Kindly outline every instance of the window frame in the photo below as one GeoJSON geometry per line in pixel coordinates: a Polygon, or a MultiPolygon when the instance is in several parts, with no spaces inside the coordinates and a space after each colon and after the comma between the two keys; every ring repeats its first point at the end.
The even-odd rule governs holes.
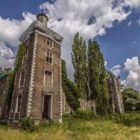
{"type": "Polygon", "coordinates": [[[53,72],[46,69],[44,71],[44,78],[43,85],[49,87],[51,87],[52,89],[53,85],[53,72]],[[46,82],[46,72],[50,72],[51,74],[51,84],[49,86],[46,82]]]}
{"type": "Polygon", "coordinates": [[[52,50],[53,46],[53,40],[51,38],[47,38],[46,41],[46,45],[48,49],[52,50]],[[48,45],[48,43],[49,43],[49,44],[48,45]],[[51,44],[51,45],[50,46],[50,44],[51,44]]]}
{"type": "Polygon", "coordinates": [[[20,72],[20,74],[19,84],[19,88],[25,87],[24,86],[25,82],[25,78],[26,72],[24,71],[26,70],[20,72]],[[22,73],[24,73],[23,81],[23,85],[21,85],[22,73]]]}
{"type": "Polygon", "coordinates": [[[45,57],[45,63],[52,65],[53,65],[53,53],[49,51],[47,51],[45,57]],[[48,58],[48,62],[47,60],[48,58]]]}

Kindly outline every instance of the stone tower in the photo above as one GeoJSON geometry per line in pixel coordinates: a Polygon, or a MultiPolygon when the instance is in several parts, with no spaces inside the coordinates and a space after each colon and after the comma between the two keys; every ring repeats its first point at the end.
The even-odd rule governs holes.
{"type": "Polygon", "coordinates": [[[61,43],[63,39],[61,36],[52,30],[47,26],[48,21],[48,17],[44,14],[38,14],[37,18],[21,36],[20,39],[21,43],[23,43],[25,47],[25,53],[23,58],[22,63],[16,74],[16,78],[15,83],[11,107],[10,114],[9,118],[11,122],[19,122],[23,118],[30,116],[35,120],[46,120],[51,119],[55,120],[62,121],[62,101],[61,78],[61,43]]]}
{"type": "Polygon", "coordinates": [[[109,73],[108,82],[108,87],[110,98],[110,106],[112,113],[114,113],[119,112],[117,113],[122,113],[124,112],[124,108],[123,101],[120,89],[120,84],[119,80],[116,76],[111,73],[110,75],[109,73]]]}

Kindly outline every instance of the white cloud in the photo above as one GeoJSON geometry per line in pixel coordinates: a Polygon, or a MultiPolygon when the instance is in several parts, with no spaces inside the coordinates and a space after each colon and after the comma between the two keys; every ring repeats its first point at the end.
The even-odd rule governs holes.
{"type": "Polygon", "coordinates": [[[14,62],[14,57],[13,59],[14,55],[14,54],[12,50],[6,46],[6,44],[2,42],[0,42],[0,66],[7,67],[12,67],[14,62]]]}
{"type": "Polygon", "coordinates": [[[108,62],[106,60],[104,63],[105,68],[107,66],[108,62]]]}
{"type": "Polygon", "coordinates": [[[137,22],[138,26],[140,26],[140,19],[138,19],[137,22]]]}
{"type": "Polygon", "coordinates": [[[1,17],[0,18],[0,40],[1,42],[5,42],[9,44],[10,46],[17,47],[18,43],[19,43],[18,41],[19,37],[26,29],[31,23],[35,18],[34,15],[30,14],[32,13],[25,12],[21,15],[23,16],[23,20],[19,20],[11,19],[7,18],[5,19],[1,17]]]}
{"type": "Polygon", "coordinates": [[[123,0],[125,1],[125,5],[126,5],[133,9],[134,8],[139,8],[140,6],[140,0],[123,0]]]}
{"type": "Polygon", "coordinates": [[[59,33],[64,37],[62,53],[62,57],[67,61],[69,69],[68,68],[68,73],[72,75],[72,71],[70,71],[70,69],[72,70],[70,60],[71,62],[71,54],[70,56],[71,50],[71,46],[73,37],[76,32],[80,32],[81,35],[86,39],[93,38],[97,36],[101,36],[105,34],[106,34],[106,30],[107,28],[111,28],[113,26],[113,22],[116,21],[121,22],[121,21],[126,19],[131,12],[130,11],[126,12],[124,9],[125,6],[128,6],[128,4],[125,4],[124,0],[122,5],[122,0],[118,0],[114,5],[114,0],[67,0],[69,1],[63,0],[56,0],[53,5],[47,2],[41,5],[40,8],[46,9],[48,17],[49,17],[49,26],[53,29],[59,33]]]}
{"type": "Polygon", "coordinates": [[[131,26],[132,25],[132,21],[129,21],[127,25],[127,26],[131,26]]]}
{"type": "Polygon", "coordinates": [[[128,58],[124,64],[125,68],[124,67],[125,71],[129,72],[128,73],[127,78],[126,77],[125,83],[126,87],[130,87],[135,89],[139,91],[140,91],[140,66],[138,57],[134,57],[130,59],[128,58]]]}
{"type": "Polygon", "coordinates": [[[0,17],[0,67],[12,67],[14,62],[14,59],[11,57],[14,57],[14,54],[10,48],[8,48],[6,44],[8,44],[8,46],[15,47],[16,49],[19,43],[18,39],[19,39],[20,36],[32,22],[35,18],[36,17],[32,14],[28,12],[23,12],[25,13],[22,13],[23,18],[22,20],[8,19],[10,18],[3,19],[5,18],[0,17]]]}
{"type": "MultiPolygon", "coordinates": [[[[68,73],[72,75],[71,57],[70,52],[71,54],[71,44],[73,37],[73,36],[76,32],[80,32],[80,33],[85,39],[97,37],[95,36],[101,36],[105,34],[107,28],[111,28],[113,26],[113,22],[116,21],[120,22],[126,19],[131,12],[129,9],[126,13],[125,7],[129,7],[130,9],[139,7],[140,3],[139,4],[139,0],[116,0],[118,1],[110,0],[93,0],[80,0],[55,0],[53,4],[51,4],[47,2],[39,6],[42,7],[47,10],[47,14],[50,20],[49,23],[49,27],[61,34],[64,38],[63,44],[62,53],[63,58],[67,61],[68,65],[68,73]]],[[[28,12],[25,12],[22,14],[23,18],[22,20],[9,19],[9,18],[5,19],[1,17],[0,18],[0,42],[6,43],[7,44],[13,47],[17,47],[18,43],[18,39],[19,37],[31,23],[35,18],[35,15],[32,14],[28,12]]]]}
{"type": "Polygon", "coordinates": [[[111,68],[111,72],[116,76],[118,76],[116,77],[120,76],[121,70],[121,66],[120,65],[116,65],[111,68]]]}

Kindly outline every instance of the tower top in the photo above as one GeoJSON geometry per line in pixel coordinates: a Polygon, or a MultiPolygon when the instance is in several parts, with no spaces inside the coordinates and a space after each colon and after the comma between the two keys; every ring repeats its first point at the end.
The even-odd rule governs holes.
{"type": "Polygon", "coordinates": [[[43,13],[37,15],[37,20],[41,22],[43,24],[45,25],[43,26],[47,26],[47,24],[49,20],[47,16],[43,13]]]}

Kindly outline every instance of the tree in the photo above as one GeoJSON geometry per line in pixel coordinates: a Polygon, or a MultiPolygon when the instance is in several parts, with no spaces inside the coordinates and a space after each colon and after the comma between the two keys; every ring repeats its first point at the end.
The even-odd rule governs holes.
{"type": "Polygon", "coordinates": [[[122,93],[124,103],[125,111],[133,111],[140,110],[140,93],[137,91],[131,88],[127,88],[129,89],[125,89],[122,93]]]}
{"type": "Polygon", "coordinates": [[[104,61],[103,55],[100,51],[100,71],[99,69],[100,73],[99,80],[100,81],[101,93],[98,95],[102,96],[98,98],[101,99],[102,99],[102,103],[100,104],[101,106],[100,107],[100,111],[103,115],[105,113],[106,114],[109,110],[109,96],[108,91],[107,76],[107,70],[106,72],[104,61]]]}
{"type": "Polygon", "coordinates": [[[89,40],[88,47],[88,69],[89,79],[90,95],[90,99],[96,101],[97,112],[102,113],[107,113],[109,109],[109,99],[108,92],[107,79],[106,70],[104,64],[104,60],[103,55],[100,50],[100,47],[96,41],[93,41],[89,40]]]}
{"type": "Polygon", "coordinates": [[[86,67],[86,42],[82,39],[83,38],[79,36],[79,33],[77,33],[74,37],[72,48],[72,61],[74,69],[74,79],[76,86],[81,98],[87,98],[87,82],[86,67]]]}
{"type": "Polygon", "coordinates": [[[74,83],[68,79],[67,75],[66,64],[66,63],[63,59],[62,61],[62,87],[64,92],[66,96],[66,98],[69,104],[73,109],[73,110],[77,110],[79,107],[78,94],[77,89],[74,83]]]}
{"type": "Polygon", "coordinates": [[[91,91],[90,95],[90,99],[93,100],[93,99],[96,100],[100,93],[101,87],[100,88],[99,73],[99,50],[98,45],[97,47],[96,42],[91,42],[93,41],[89,40],[88,45],[88,67],[89,73],[88,71],[89,77],[89,81],[90,93],[91,91]]]}
{"type": "Polygon", "coordinates": [[[77,33],[74,37],[72,48],[72,61],[74,69],[74,79],[79,95],[80,98],[87,98],[87,82],[86,67],[86,42],[82,39],[83,38],[79,36],[79,33],[77,33]]]}

